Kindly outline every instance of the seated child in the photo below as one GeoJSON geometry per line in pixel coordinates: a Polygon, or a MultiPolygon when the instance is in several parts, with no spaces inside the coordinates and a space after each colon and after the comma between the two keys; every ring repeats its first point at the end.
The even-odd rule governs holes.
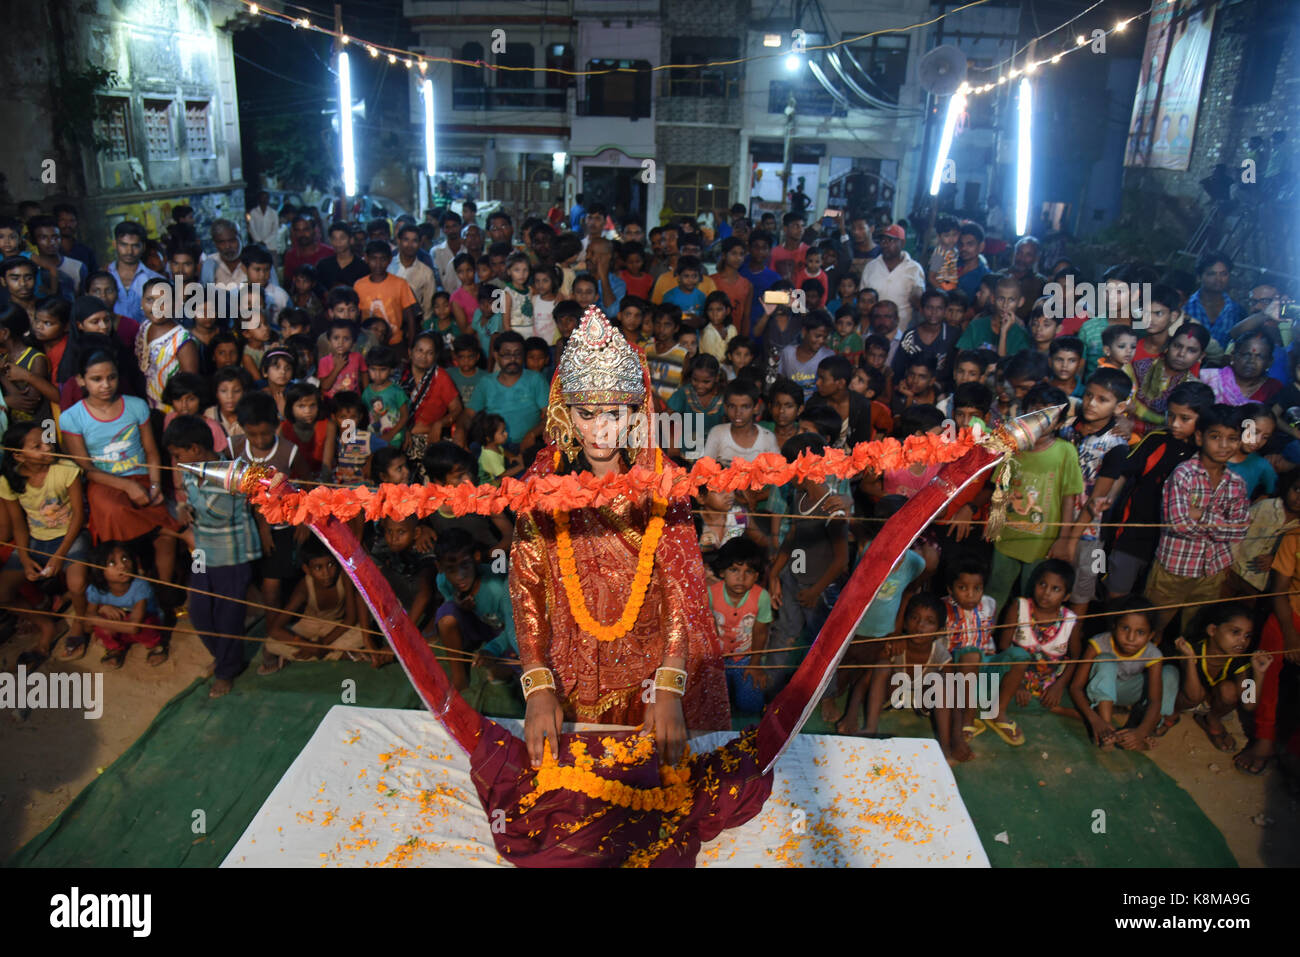
{"type": "Polygon", "coordinates": [[[1272,495],[1277,487],[1277,473],[1272,464],[1261,453],[1277,429],[1277,419],[1264,403],[1252,402],[1236,407],[1242,423],[1242,436],[1238,451],[1229,460],[1227,467],[1245,480],[1247,497],[1252,500],[1261,495],[1272,495]]]}
{"type": "Polygon", "coordinates": [[[1071,696],[1095,743],[1101,750],[1111,750],[1117,745],[1126,750],[1149,750],[1176,721],[1174,705],[1178,692],[1178,669],[1172,664],[1162,664],[1163,657],[1155,643],[1156,614],[1142,598],[1130,597],[1120,600],[1111,621],[1111,630],[1090,639],[1070,685],[1071,696]],[[1121,731],[1113,726],[1113,711],[1116,706],[1131,708],[1129,721],[1121,731]],[[1157,728],[1163,715],[1165,721],[1157,728]]]}
{"type": "MultiPolygon", "coordinates": [[[[896,707],[922,708],[925,675],[939,673],[949,661],[946,635],[943,629],[945,610],[941,600],[926,592],[919,592],[910,598],[903,612],[901,628],[889,641],[872,643],[877,650],[874,663],[888,663],[890,667],[864,669],[850,696],[848,714],[855,724],[866,697],[865,733],[871,735],[878,733],[879,721],[887,702],[896,707]]],[[[957,760],[953,751],[954,739],[961,740],[949,702],[941,701],[939,707],[931,709],[930,715],[941,750],[951,764],[957,760]]]]}
{"type": "Polygon", "coordinates": [[[478,483],[499,486],[504,476],[516,477],[524,471],[525,467],[521,457],[507,448],[508,432],[506,422],[502,416],[481,410],[474,416],[469,433],[470,442],[481,447],[478,460],[478,483]]]}
{"type": "MultiPolygon", "coordinates": [[[[424,620],[433,603],[435,590],[434,581],[434,562],[432,553],[417,551],[416,544],[418,521],[413,514],[401,519],[385,518],[380,521],[382,537],[372,549],[375,563],[417,628],[423,627],[424,620]]],[[[385,661],[376,655],[371,662],[377,666],[385,661]]]]}
{"type": "MultiPolygon", "coordinates": [[[[891,571],[869,604],[855,631],[855,640],[846,653],[841,664],[856,667],[841,667],[823,700],[822,711],[824,719],[831,720],[834,710],[833,699],[842,693],[844,687],[851,684],[857,694],[857,705],[850,704],[836,726],[837,733],[855,734],[860,726],[861,708],[871,677],[871,670],[860,670],[856,666],[874,663],[880,660],[881,640],[898,632],[902,610],[911,597],[917,593],[921,581],[938,568],[939,552],[927,543],[909,549],[891,571]]],[[[883,498],[876,506],[874,512],[875,518],[890,514],[906,503],[899,495],[883,498]]],[[[880,530],[881,522],[865,522],[865,544],[880,530]]]]}
{"type": "Polygon", "coordinates": [[[729,540],[713,554],[712,567],[718,579],[709,585],[708,592],[710,604],[723,650],[729,692],[734,709],[742,713],[755,714],[762,710],[765,690],[770,686],[767,670],[750,666],[766,664],[763,656],[749,657],[750,652],[759,652],[767,647],[769,627],[773,617],[770,593],[758,584],[766,563],[764,550],[757,544],[743,537],[737,537],[729,540]]]}
{"type": "MultiPolygon", "coordinates": [[[[355,661],[355,653],[368,646],[373,651],[381,651],[378,637],[364,635],[358,627],[361,620],[360,600],[350,579],[343,575],[339,563],[319,538],[310,536],[298,546],[298,559],[304,576],[296,585],[285,610],[269,622],[268,639],[264,645],[259,675],[272,674],[286,666],[289,660],[339,660],[346,653],[355,661]]],[[[371,660],[383,660],[379,654],[371,660]]]]}
{"type": "MultiPolygon", "coordinates": [[[[451,529],[459,528],[468,532],[476,543],[482,555],[503,558],[507,555],[513,535],[513,524],[505,514],[484,515],[474,514],[457,515],[446,505],[429,516],[429,523],[439,540],[451,529]]],[[[477,463],[469,451],[449,441],[430,443],[424,454],[424,468],[430,483],[444,485],[476,484],[477,463]]]]}
{"type": "Polygon", "coordinates": [[[1253,628],[1249,607],[1235,602],[1219,606],[1210,606],[1205,616],[1211,620],[1203,629],[1203,636],[1193,642],[1181,637],[1176,642],[1177,649],[1185,658],[1180,662],[1182,679],[1172,720],[1164,723],[1171,728],[1182,711],[1197,708],[1194,718],[1216,749],[1228,753],[1236,752],[1238,745],[1221,720],[1238,707],[1247,719],[1256,710],[1257,696],[1242,694],[1247,679],[1252,680],[1256,689],[1263,688],[1265,676],[1274,664],[1273,655],[1261,649],[1249,654],[1253,628]]]}
{"type": "MultiPolygon", "coordinates": [[[[1019,748],[1026,740],[1014,720],[1006,714],[1013,695],[1021,707],[1027,706],[1034,697],[1039,698],[1043,707],[1056,711],[1074,673],[1075,665],[1060,662],[1078,658],[1082,639],[1075,613],[1066,605],[1074,578],[1074,567],[1062,559],[1046,559],[1035,566],[1027,581],[1028,596],[1007,603],[998,637],[1000,651],[991,659],[1002,666],[996,715],[984,720],[984,724],[1008,744],[1019,748]]],[[[1060,713],[1072,713],[1060,708],[1060,713]]]]}
{"type": "Polygon", "coordinates": [[[322,393],[328,398],[340,391],[361,391],[368,381],[366,363],[361,352],[355,348],[355,324],[348,320],[336,319],[330,322],[327,333],[330,351],[319,360],[316,367],[316,373],[322,393]]]}
{"type": "Polygon", "coordinates": [[[151,583],[136,577],[139,565],[125,542],[110,540],[101,543],[95,551],[86,592],[87,612],[89,617],[109,620],[95,622],[91,634],[104,645],[105,653],[100,662],[115,670],[121,668],[131,645],[138,644],[148,649],[148,663],[155,666],[164,663],[168,657],[168,650],[162,643],[162,633],[153,626],[160,624],[161,614],[151,583]]]}
{"type": "Polygon", "coordinates": [[[438,592],[445,599],[435,613],[436,636],[441,649],[462,653],[446,659],[446,666],[454,686],[461,690],[469,686],[469,675],[463,659],[464,653],[476,652],[472,665],[488,668],[492,677],[504,680],[516,671],[490,659],[518,656],[512,607],[506,575],[492,570],[491,564],[480,564],[480,551],[471,535],[463,529],[449,529],[439,535],[435,550],[438,572],[436,583],[438,592]]]}
{"type": "Polygon", "coordinates": [[[366,357],[366,363],[369,375],[369,383],[361,394],[370,412],[375,429],[383,440],[393,447],[402,448],[411,413],[409,396],[397,383],[393,376],[398,364],[397,356],[392,348],[385,346],[371,348],[366,357]]]}
{"type": "Polygon", "coordinates": [[[333,418],[338,436],[335,457],[334,482],[343,485],[360,485],[369,478],[369,461],[372,454],[386,447],[386,443],[375,433],[369,429],[369,414],[362,396],[355,392],[335,393],[333,418]]]}
{"type": "Polygon", "coordinates": [[[1113,324],[1106,327],[1102,333],[1103,356],[1097,361],[1099,367],[1123,370],[1133,361],[1137,349],[1138,335],[1130,326],[1122,324],[1113,324]]]}

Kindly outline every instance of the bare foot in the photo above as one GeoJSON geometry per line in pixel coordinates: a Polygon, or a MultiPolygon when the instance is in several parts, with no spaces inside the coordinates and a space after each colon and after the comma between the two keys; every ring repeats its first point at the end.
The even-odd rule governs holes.
{"type": "Polygon", "coordinates": [[[956,736],[956,741],[950,749],[950,759],[959,763],[968,761],[976,756],[965,737],[960,734],[956,736]]]}
{"type": "Polygon", "coordinates": [[[836,725],[844,715],[836,699],[832,697],[827,697],[822,699],[820,706],[820,713],[823,721],[829,725],[836,725]]]}
{"type": "Polygon", "coordinates": [[[233,688],[233,681],[229,679],[214,679],[209,692],[209,698],[214,699],[222,697],[229,693],[233,688]]]}

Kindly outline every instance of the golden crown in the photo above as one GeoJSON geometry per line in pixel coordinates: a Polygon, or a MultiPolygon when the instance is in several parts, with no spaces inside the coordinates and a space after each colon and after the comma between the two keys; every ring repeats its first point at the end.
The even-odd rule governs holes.
{"type": "Polygon", "coordinates": [[[587,308],[578,327],[565,346],[557,371],[561,392],[567,404],[602,405],[641,405],[646,399],[642,363],[637,353],[622,334],[613,328],[599,307],[592,305],[587,308]]]}

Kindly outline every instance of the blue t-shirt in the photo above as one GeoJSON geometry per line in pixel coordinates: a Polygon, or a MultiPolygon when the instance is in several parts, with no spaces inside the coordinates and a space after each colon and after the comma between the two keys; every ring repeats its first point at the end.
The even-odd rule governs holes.
{"type": "Polygon", "coordinates": [[[503,386],[496,375],[489,375],[477,386],[468,404],[471,411],[488,411],[502,416],[506,423],[510,442],[518,443],[525,434],[538,425],[549,401],[549,386],[537,372],[525,369],[518,380],[510,387],[503,386]]]}
{"type": "Polygon", "coordinates": [[[150,418],[149,408],[145,400],[134,396],[123,396],[123,408],[118,417],[108,421],[97,418],[81,401],[61,415],[59,425],[61,432],[82,436],[93,466],[115,476],[129,476],[145,474],[147,470],[146,454],[141,439],[140,429],[148,423],[150,418]]]}
{"type": "Polygon", "coordinates": [[[102,589],[92,583],[86,586],[86,598],[90,605],[107,605],[130,611],[139,600],[146,601],[146,614],[156,616],[160,614],[151,583],[138,578],[134,578],[125,594],[121,596],[116,595],[106,588],[102,589]]]}
{"type": "Polygon", "coordinates": [[[694,290],[687,292],[678,286],[674,286],[663,295],[663,302],[675,305],[680,308],[684,317],[698,317],[702,315],[707,297],[698,286],[694,290]]]}
{"type": "Polygon", "coordinates": [[[750,270],[748,258],[739,269],[739,274],[749,280],[753,288],[753,301],[751,309],[751,322],[757,321],[763,314],[762,298],[764,293],[782,277],[775,270],[766,267],[757,272],[750,270]]]}
{"type": "Polygon", "coordinates": [[[974,300],[982,279],[991,272],[982,254],[979,258],[979,266],[958,277],[957,284],[958,288],[967,295],[970,300],[974,300]]]}
{"type": "MultiPolygon", "coordinates": [[[[506,576],[491,572],[489,565],[479,565],[479,588],[474,597],[474,614],[489,627],[501,630],[492,640],[484,644],[482,651],[501,658],[508,653],[519,654],[513,619],[513,611],[506,576]]],[[[437,589],[447,602],[455,603],[456,591],[441,572],[436,579],[437,589]]]]}
{"type": "Polygon", "coordinates": [[[924,559],[916,550],[908,550],[884,581],[868,606],[865,614],[855,631],[857,635],[868,637],[882,637],[892,634],[895,628],[900,604],[907,587],[923,572],[925,565],[924,559]]]}
{"type": "Polygon", "coordinates": [[[1276,489],[1277,475],[1275,469],[1266,459],[1257,453],[1249,453],[1241,463],[1228,462],[1228,467],[1244,479],[1248,498],[1253,498],[1261,488],[1268,495],[1272,495],[1276,489]]]}

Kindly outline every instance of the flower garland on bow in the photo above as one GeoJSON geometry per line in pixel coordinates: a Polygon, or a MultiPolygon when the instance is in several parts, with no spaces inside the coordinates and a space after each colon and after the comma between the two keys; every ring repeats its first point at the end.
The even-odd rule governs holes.
{"type": "Polygon", "coordinates": [[[500,485],[384,485],[347,488],[319,487],[304,491],[259,491],[252,499],[270,523],[306,524],[333,516],[346,521],[362,513],[367,520],[426,517],[445,507],[455,514],[499,514],[508,509],[516,512],[601,507],[621,496],[636,497],[648,492],[667,501],[686,499],[705,486],[721,492],[751,489],[809,479],[848,478],[866,471],[881,472],[916,465],[938,465],[957,460],[976,445],[968,429],[954,437],[928,434],[908,437],[904,443],[891,438],[858,444],[850,450],[828,449],[818,456],[805,452],[793,464],[777,453],[763,453],[751,460],[735,460],[725,468],[711,458],[700,459],[688,470],[664,462],[660,473],[638,465],[627,472],[598,478],[586,472],[558,475],[533,476],[525,480],[503,477],[500,485]]]}
{"type": "MultiPolygon", "coordinates": [[[[641,541],[636,569],[627,603],[620,618],[609,626],[596,620],[587,607],[580,582],[573,544],[569,529],[569,510],[557,509],[553,515],[556,527],[556,543],[563,584],[574,620],[583,631],[600,641],[609,642],[623,637],[632,628],[640,614],[650,583],[658,543],[663,531],[667,500],[655,493],[653,497],[652,516],[641,541]]],[[[662,452],[655,448],[655,472],[662,472],[662,452]]]]}

